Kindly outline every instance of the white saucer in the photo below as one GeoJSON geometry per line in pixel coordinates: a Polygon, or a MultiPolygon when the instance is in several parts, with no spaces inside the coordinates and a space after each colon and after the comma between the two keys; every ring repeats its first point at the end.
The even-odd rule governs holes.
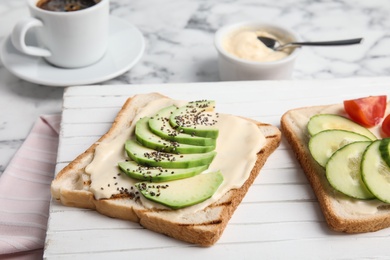
{"type": "Polygon", "coordinates": [[[126,72],[136,64],[142,57],[145,47],[144,39],[142,33],[135,27],[122,19],[110,16],[110,23],[109,41],[107,53],[101,60],[91,66],[75,69],[67,69],[56,67],[51,65],[41,58],[25,55],[16,50],[12,44],[9,36],[5,41],[0,54],[4,66],[12,73],[16,76],[27,81],[43,85],[61,87],[76,85],[83,85],[96,83],[111,79],[126,72]]]}

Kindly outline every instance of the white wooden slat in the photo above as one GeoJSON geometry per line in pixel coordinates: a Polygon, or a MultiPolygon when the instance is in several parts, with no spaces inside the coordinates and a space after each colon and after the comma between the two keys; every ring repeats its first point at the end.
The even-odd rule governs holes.
{"type": "Polygon", "coordinates": [[[64,97],[81,96],[129,96],[140,93],[146,93],[159,91],[170,95],[175,98],[179,98],[188,99],[189,94],[195,93],[197,96],[207,94],[208,97],[223,96],[225,100],[237,100],[239,95],[243,95],[254,96],[253,93],[257,94],[258,99],[270,95],[278,96],[282,99],[287,99],[291,97],[334,97],[359,97],[365,94],[369,90],[372,95],[384,93],[380,91],[388,88],[386,76],[382,78],[341,79],[337,80],[317,80],[319,81],[307,80],[275,81],[247,82],[226,82],[204,83],[185,83],[163,84],[133,85],[123,85],[107,86],[101,85],[91,86],[87,92],[84,86],[68,88],[65,92],[64,97]],[[277,87],[280,93],[274,92],[277,87]],[[210,90],[210,84],[214,86],[210,90]],[[376,89],[372,89],[374,85],[376,89]]]}
{"type": "Polygon", "coordinates": [[[187,244],[183,242],[179,242],[176,240],[153,232],[145,229],[135,229],[131,228],[127,229],[120,228],[122,229],[92,229],[75,231],[49,232],[47,234],[47,239],[49,246],[54,249],[50,253],[55,254],[63,253],[61,254],[77,253],[125,250],[130,248],[140,250],[144,250],[150,248],[173,247],[184,246],[187,244]],[[78,236],[74,236],[76,232],[78,236]]]}
{"type": "MultiPolygon", "coordinates": [[[[218,111],[225,112],[231,112],[240,113],[240,111],[256,113],[268,115],[271,113],[278,115],[286,111],[292,107],[299,107],[302,103],[303,98],[297,98],[290,101],[290,97],[287,103],[286,100],[271,100],[267,98],[264,100],[259,100],[257,96],[251,96],[247,94],[244,98],[248,100],[240,100],[239,97],[235,96],[235,100],[228,101],[224,100],[219,102],[219,97],[216,98],[218,111]]],[[[120,108],[129,96],[115,96],[108,98],[102,98],[98,96],[83,96],[81,97],[72,97],[64,101],[63,108],[66,109],[74,109],[76,110],[82,107],[83,109],[90,108],[120,108]]],[[[304,99],[313,102],[313,98],[309,98],[305,97],[304,99]]],[[[326,98],[321,97],[322,102],[326,103],[326,98]]],[[[334,96],[330,98],[334,101],[334,96]]],[[[342,100],[341,96],[340,100],[342,100]]]]}
{"type": "Polygon", "coordinates": [[[81,123],[85,124],[96,123],[107,123],[112,122],[119,110],[119,106],[118,108],[96,108],[78,109],[74,109],[64,110],[63,113],[63,117],[68,118],[69,118],[68,124],[71,123],[81,123]]]}
{"type": "MultiPolygon", "coordinates": [[[[99,227],[89,226],[89,228],[73,229],[69,231],[59,230],[47,234],[50,246],[55,246],[58,250],[51,252],[54,254],[62,253],[67,254],[73,253],[98,252],[103,250],[96,249],[96,245],[91,243],[91,238],[96,244],[105,245],[105,251],[135,250],[146,249],[152,250],[157,248],[166,247],[174,247],[178,249],[189,246],[186,244],[153,232],[140,228],[133,227],[132,223],[126,223],[122,221],[113,220],[117,223],[120,222],[124,225],[118,225],[107,227],[99,227]],[[77,243],[78,247],[69,248],[69,245],[77,243]],[[76,231],[78,236],[74,237],[76,231]]],[[[316,238],[324,234],[323,229],[324,224],[322,221],[318,222],[305,221],[295,222],[271,222],[258,224],[258,222],[247,224],[235,224],[233,219],[233,223],[228,225],[226,231],[227,235],[221,240],[219,244],[225,244],[238,243],[279,241],[283,240],[316,238]],[[317,234],[305,234],[299,231],[305,228],[315,229],[317,234]],[[257,235],[250,235],[254,233],[257,235]]],[[[339,234],[334,235],[339,236],[339,234]]]]}
{"type": "Polygon", "coordinates": [[[243,200],[245,202],[267,202],[274,201],[272,202],[295,201],[299,201],[316,200],[315,196],[309,184],[269,184],[265,185],[252,185],[243,200]]]}
{"type": "Polygon", "coordinates": [[[92,144],[98,140],[100,136],[87,136],[89,137],[82,136],[84,137],[70,138],[62,138],[59,144],[59,150],[57,156],[57,163],[69,162],[76,158],[79,155],[88,149],[92,144]]]}
{"type": "Polygon", "coordinates": [[[271,223],[294,222],[325,222],[324,218],[316,201],[284,202],[277,203],[273,202],[255,203],[246,203],[245,201],[240,204],[229,222],[229,225],[233,225],[244,224],[248,225],[252,224],[271,223]]]}
{"type": "Polygon", "coordinates": [[[265,164],[263,168],[266,169],[279,168],[283,169],[284,168],[289,168],[297,166],[298,164],[296,160],[290,153],[286,152],[286,150],[278,150],[278,149],[274,151],[274,153],[267,159],[267,163],[265,164]]]}
{"type": "MultiPolygon", "coordinates": [[[[346,235],[342,233],[330,231],[326,226],[326,222],[300,221],[298,222],[282,222],[266,223],[246,225],[229,225],[226,231],[226,235],[220,238],[220,243],[225,243],[262,242],[267,242],[287,240],[295,240],[318,239],[323,240],[335,238],[346,238],[346,235]],[[301,232],[304,230],[310,230],[310,232],[301,232]]],[[[386,230],[376,232],[360,234],[348,235],[348,239],[355,238],[365,238],[367,239],[373,237],[385,237],[389,236],[390,232],[386,230]]]]}
{"type": "MultiPolygon", "coordinates": [[[[300,221],[323,222],[324,220],[316,201],[308,201],[272,202],[249,203],[244,201],[239,206],[228,225],[269,223],[284,222],[298,222],[300,221]],[[275,214],[276,211],[280,214],[275,214]]],[[[109,218],[93,210],[73,208],[59,205],[56,202],[52,207],[50,218],[53,228],[50,229],[51,232],[70,231],[97,229],[118,229],[122,228],[131,229],[139,229],[143,228],[139,224],[123,220],[109,218]],[[90,221],[80,221],[80,217],[87,219],[90,221]]]]}
{"type": "Polygon", "coordinates": [[[254,116],[250,118],[253,119],[257,121],[269,124],[271,124],[277,127],[280,127],[280,117],[279,115],[276,115],[272,116],[254,116]]]}
{"type": "MultiPolygon", "coordinates": [[[[87,210],[89,209],[80,209],[78,208],[65,206],[59,203],[52,201],[52,202],[50,206],[50,213],[55,213],[61,211],[61,212],[70,211],[74,211],[87,210]]],[[[62,165],[65,166],[65,164],[57,164],[57,169],[60,170],[63,168],[62,165]]],[[[51,217],[51,214],[50,215],[51,217]]]]}
{"type": "Polygon", "coordinates": [[[64,100],[63,104],[63,108],[66,109],[90,108],[102,108],[113,107],[117,108],[122,106],[128,97],[126,96],[114,96],[107,98],[101,98],[101,96],[86,96],[78,97],[80,96],[75,96],[71,98],[69,98],[64,100]]]}
{"type": "Polygon", "coordinates": [[[84,209],[70,210],[66,208],[61,211],[53,211],[50,217],[53,228],[50,232],[70,231],[87,230],[99,229],[97,230],[110,229],[144,229],[137,223],[123,220],[115,219],[111,219],[92,210],[84,209]],[[80,216],[84,219],[88,219],[90,221],[80,221],[80,216]],[[111,221],[106,221],[109,219],[111,221]]]}
{"type": "MultiPolygon", "coordinates": [[[[81,144],[79,145],[74,145],[67,147],[67,148],[69,152],[62,152],[57,154],[57,162],[60,163],[68,163],[70,162],[83,152],[87,150],[90,146],[91,145],[81,144]],[[77,152],[76,150],[77,148],[77,152]]],[[[63,146],[60,147],[63,148],[63,146]]]]}
{"type": "MultiPolygon", "coordinates": [[[[95,133],[88,136],[84,135],[79,136],[75,136],[65,137],[61,136],[60,144],[63,145],[65,150],[66,150],[74,145],[81,145],[79,144],[87,145],[91,145],[98,140],[101,136],[102,135],[96,136],[95,133]]],[[[101,132],[104,133],[104,131],[101,132]]],[[[81,149],[80,152],[82,152],[81,149]]],[[[93,132],[95,131],[90,131],[93,132]]]]}
{"type": "MultiPolygon", "coordinates": [[[[48,259],[106,259],[116,257],[126,259],[146,258],[193,259],[205,258],[244,259],[354,259],[358,258],[387,259],[390,229],[365,234],[349,235],[330,231],[325,222],[313,192],[308,183],[288,144],[283,138],[281,145],[270,157],[234,214],[220,240],[212,248],[199,248],[144,229],[135,223],[108,218],[94,211],[62,206],[53,201],[50,207],[50,216],[44,256],[48,259]]],[[[360,79],[329,80],[241,82],[156,84],[147,85],[91,86],[73,87],[67,88],[64,94],[64,106],[62,128],[56,173],[71,160],[82,152],[107,131],[126,97],[141,93],[158,92],[176,99],[191,100],[207,98],[217,100],[217,111],[244,116],[279,126],[282,114],[290,109],[306,106],[339,103],[344,99],[373,95],[384,94],[390,95],[389,78],[364,78],[360,79]]]]}
{"type": "Polygon", "coordinates": [[[112,124],[112,121],[108,122],[96,123],[85,124],[87,123],[69,123],[63,124],[62,129],[62,133],[61,137],[63,138],[76,137],[86,137],[95,136],[99,137],[106,133],[110,128],[112,124]]]}
{"type": "MultiPolygon", "coordinates": [[[[69,118],[70,121],[66,123],[77,123],[81,124],[98,123],[105,123],[112,122],[112,120],[120,109],[120,106],[112,107],[113,106],[105,107],[101,107],[89,106],[84,109],[71,108],[64,110],[64,116],[69,118]]],[[[277,109],[280,111],[270,111],[266,109],[258,109],[257,107],[261,106],[261,104],[255,103],[251,103],[244,105],[239,106],[235,105],[221,103],[218,107],[218,112],[232,114],[251,118],[267,116],[265,117],[273,116],[277,116],[280,120],[280,113],[288,110],[281,108],[277,109]]],[[[269,103],[268,106],[278,106],[278,104],[269,103]]],[[[286,106],[282,102],[283,106],[286,106]]]]}
{"type": "MultiPolygon", "coordinates": [[[[66,231],[58,233],[47,233],[49,246],[57,249],[52,251],[52,254],[76,254],[93,252],[116,251],[131,251],[136,253],[131,255],[134,258],[139,250],[144,251],[137,254],[144,257],[148,252],[144,249],[153,250],[166,247],[171,248],[175,248],[176,253],[189,245],[184,243],[144,229],[115,229],[103,230],[104,232],[95,229],[93,230],[79,230],[76,237],[73,231],[66,231]],[[97,247],[94,243],[101,245],[97,247]],[[104,250],[101,248],[104,244],[104,250]]],[[[318,243],[322,243],[330,239],[336,239],[342,244],[346,235],[328,231],[324,222],[293,222],[291,223],[268,223],[245,225],[228,225],[218,244],[223,245],[241,244],[246,243],[248,250],[251,246],[256,247],[270,246],[272,242],[289,241],[293,241],[292,247],[305,244],[309,241],[314,240],[318,243]],[[302,232],[302,230],[311,230],[311,232],[302,232]],[[325,235],[328,239],[322,239],[325,235]]],[[[348,240],[379,238],[384,238],[388,236],[390,232],[377,232],[357,235],[348,235],[348,240]]],[[[196,247],[191,247],[194,254],[204,249],[196,247]]],[[[321,250],[317,252],[316,257],[325,253],[321,250]]],[[[312,252],[312,248],[306,248],[306,252],[312,252]]],[[[212,247],[208,251],[215,252],[212,247]]],[[[285,250],[290,250],[293,248],[286,248],[285,250]]],[[[353,245],[347,242],[346,245],[353,245]]],[[[333,253],[331,256],[338,256],[333,253]]],[[[283,252],[279,252],[280,257],[283,252]]],[[[214,249],[218,250],[218,246],[214,249]]]]}
{"type": "MultiPolygon", "coordinates": [[[[287,104],[285,100],[269,100],[269,97],[262,100],[256,95],[252,96],[246,92],[246,95],[242,97],[234,95],[234,100],[226,100],[220,101],[219,95],[216,99],[218,111],[230,113],[233,112],[240,114],[242,110],[246,113],[250,112],[253,114],[268,115],[271,113],[278,115],[282,112],[287,111],[291,106],[296,107],[302,104],[302,98],[297,98],[293,100],[288,100],[287,104]],[[267,108],[273,108],[271,109],[265,109],[267,108]]],[[[120,108],[128,96],[115,96],[108,98],[102,98],[98,96],[83,96],[81,97],[72,97],[64,101],[64,109],[78,109],[82,105],[83,108],[120,108]]],[[[305,99],[313,103],[313,99],[305,97],[305,99]]],[[[323,103],[324,98],[321,99],[323,103]]]]}
{"type": "Polygon", "coordinates": [[[308,183],[308,182],[302,170],[298,167],[294,167],[292,168],[280,169],[276,168],[270,169],[264,169],[264,168],[260,171],[259,176],[255,179],[254,183],[255,185],[260,184],[304,184],[308,183]]]}
{"type": "Polygon", "coordinates": [[[82,254],[65,254],[55,255],[55,259],[62,259],[83,260],[87,258],[96,260],[105,259],[153,259],[157,256],[165,256],[170,259],[175,260],[182,260],[184,255],[186,259],[224,259],[228,260],[233,259],[298,259],[302,260],[325,259],[341,259],[345,260],[368,259],[383,260],[388,258],[388,253],[387,249],[388,243],[388,238],[382,237],[369,238],[374,246],[369,246],[365,239],[349,239],[345,241],[338,238],[330,238],[326,240],[308,239],[302,242],[295,240],[274,241],[272,242],[219,244],[213,246],[213,248],[201,248],[192,246],[182,247],[168,247],[152,248],[148,250],[140,250],[129,248],[120,251],[90,252],[85,252],[82,254]],[[315,254],[309,254],[309,252],[315,252],[315,254]],[[373,251],[372,247],[376,248],[373,251]]]}

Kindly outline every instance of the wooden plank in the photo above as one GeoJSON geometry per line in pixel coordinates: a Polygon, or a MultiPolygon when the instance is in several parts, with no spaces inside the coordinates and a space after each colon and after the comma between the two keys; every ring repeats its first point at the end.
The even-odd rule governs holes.
{"type": "Polygon", "coordinates": [[[63,124],[62,129],[62,136],[60,136],[64,139],[69,139],[72,137],[80,138],[81,137],[95,137],[95,136],[99,137],[106,133],[110,128],[112,124],[111,120],[110,122],[99,122],[87,124],[83,122],[84,123],[69,123],[63,124]]]}
{"type": "Polygon", "coordinates": [[[296,240],[290,240],[266,242],[238,243],[221,243],[217,244],[211,248],[201,248],[193,246],[173,247],[159,247],[146,250],[135,249],[131,247],[118,251],[101,251],[72,253],[58,254],[52,255],[57,259],[61,259],[82,260],[87,258],[96,260],[105,259],[146,259],[150,258],[153,259],[159,256],[165,256],[170,259],[183,259],[183,255],[187,259],[191,260],[204,259],[298,259],[302,260],[323,259],[342,259],[346,260],[365,259],[372,259],[381,260],[388,259],[388,238],[384,237],[374,237],[370,239],[372,246],[367,245],[367,240],[363,238],[356,239],[352,237],[347,240],[340,238],[329,238],[325,240],[311,239],[306,239],[303,243],[296,240]],[[373,246],[375,250],[371,249],[373,246]]]}
{"type": "MultiPolygon", "coordinates": [[[[349,259],[364,258],[387,259],[390,229],[365,234],[349,235],[330,231],[325,222],[313,192],[308,183],[288,144],[283,138],[281,145],[269,158],[252,186],[234,214],[220,240],[217,244],[209,248],[203,248],[178,241],[144,229],[136,223],[108,218],[94,211],[63,206],[53,202],[50,207],[50,213],[45,252],[45,259],[105,259],[114,257],[123,258],[179,258],[194,259],[205,258],[244,259],[248,258],[275,259],[349,259]]],[[[310,105],[340,103],[343,99],[382,94],[390,95],[389,78],[364,78],[347,80],[236,82],[159,84],[143,85],[89,86],[67,88],[64,94],[64,108],[56,172],[62,169],[68,162],[81,153],[108,130],[116,114],[127,97],[140,93],[159,92],[176,99],[191,100],[208,98],[217,100],[217,111],[244,116],[279,126],[280,116],[289,109],[310,105]]]]}
{"type": "Polygon", "coordinates": [[[281,169],[276,168],[272,169],[267,168],[265,169],[263,168],[260,172],[259,176],[255,179],[254,184],[254,185],[261,184],[278,184],[276,183],[283,184],[304,184],[308,183],[308,182],[301,169],[297,167],[281,169]]]}
{"type": "Polygon", "coordinates": [[[309,184],[269,184],[267,185],[252,185],[244,198],[244,202],[279,202],[300,201],[315,200],[315,197],[309,184]]]}
{"type": "MultiPolygon", "coordinates": [[[[389,232],[381,232],[356,235],[350,235],[345,240],[345,235],[339,233],[331,232],[327,230],[324,222],[304,222],[280,223],[277,222],[273,223],[266,223],[246,225],[229,225],[226,229],[223,236],[218,244],[231,246],[235,244],[241,244],[246,245],[242,250],[250,250],[256,247],[272,246],[273,243],[277,243],[281,241],[286,241],[295,242],[290,244],[291,248],[284,248],[275,247],[274,256],[281,255],[288,251],[293,251],[297,247],[302,249],[306,246],[310,245],[309,241],[316,244],[320,251],[315,252],[309,247],[305,248],[305,254],[319,257],[328,254],[333,259],[340,256],[346,248],[359,250],[350,240],[364,240],[369,241],[374,238],[388,238],[389,232]],[[323,247],[318,246],[331,239],[336,240],[341,244],[345,246],[338,249],[342,251],[325,252],[323,247]],[[279,255],[277,250],[284,250],[279,255]],[[309,230],[312,232],[302,232],[302,230],[309,230]]],[[[111,228],[101,230],[97,229],[56,232],[47,234],[49,242],[54,249],[51,253],[54,255],[63,254],[84,254],[93,252],[102,253],[100,252],[130,251],[135,253],[130,256],[134,257],[147,255],[148,250],[153,250],[161,248],[175,248],[176,253],[189,246],[184,243],[144,229],[125,228],[115,229],[111,228]]],[[[217,246],[205,250],[211,252],[218,253],[218,249],[222,248],[217,246]]],[[[376,251],[372,251],[374,255],[378,250],[383,253],[389,252],[379,248],[375,244],[376,251]]],[[[199,252],[200,248],[191,246],[193,253],[199,252]]]]}

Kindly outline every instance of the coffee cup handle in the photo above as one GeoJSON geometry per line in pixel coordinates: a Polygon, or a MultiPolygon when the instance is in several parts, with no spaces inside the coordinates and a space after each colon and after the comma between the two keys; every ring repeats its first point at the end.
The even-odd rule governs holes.
{"type": "Polygon", "coordinates": [[[30,46],[26,45],[26,35],[29,29],[35,27],[42,27],[43,25],[42,21],[38,19],[30,17],[31,18],[26,18],[18,22],[15,26],[12,32],[11,39],[12,42],[15,48],[21,52],[29,55],[36,56],[46,57],[51,56],[51,52],[49,50],[33,46],[30,46]]]}

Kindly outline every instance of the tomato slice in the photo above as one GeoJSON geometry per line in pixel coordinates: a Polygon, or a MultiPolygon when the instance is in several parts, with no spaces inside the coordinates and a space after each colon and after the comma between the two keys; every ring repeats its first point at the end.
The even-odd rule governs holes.
{"type": "Polygon", "coordinates": [[[382,133],[384,136],[382,137],[390,137],[390,113],[384,120],[382,124],[381,130],[382,128],[382,133]]]}
{"type": "Polygon", "coordinates": [[[344,100],[344,108],[345,110],[352,120],[366,127],[371,127],[379,124],[385,113],[387,102],[387,95],[382,95],[380,96],[371,96],[357,99],[349,100],[344,100]]]}

